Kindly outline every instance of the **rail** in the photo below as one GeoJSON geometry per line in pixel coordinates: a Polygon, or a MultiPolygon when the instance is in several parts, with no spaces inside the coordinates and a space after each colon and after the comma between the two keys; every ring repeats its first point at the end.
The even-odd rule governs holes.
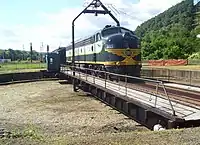
{"type": "MultiPolygon", "coordinates": [[[[123,85],[124,88],[125,86],[125,96],[127,97],[128,95],[127,90],[130,89],[131,89],[128,82],[129,79],[132,79],[140,81],[153,83],[157,85],[156,86],[155,94],[153,94],[154,95],[155,97],[154,107],[156,107],[157,103],[158,96],[159,96],[158,92],[158,88],[161,87],[163,90],[165,95],[169,102],[172,112],[172,113],[175,117],[175,111],[173,107],[172,103],[169,96],[167,92],[164,84],[163,81],[157,80],[152,80],[150,79],[137,77],[125,75],[119,74],[114,73],[100,70],[95,70],[93,69],[74,66],[66,65],[61,65],[61,72],[63,72],[67,73],[68,76],[70,70],[75,76],[75,73],[77,73],[80,80],[83,76],[87,82],[88,81],[88,77],[92,77],[94,85],[96,80],[96,79],[99,73],[103,74],[104,77],[103,78],[99,78],[98,76],[98,79],[104,80],[105,84],[104,88],[106,88],[108,80],[109,82],[109,76],[113,76],[117,77],[117,81],[116,82],[112,81],[113,84],[116,84],[120,86],[123,85]],[[122,77],[124,81],[123,81],[124,83],[123,84],[119,83],[122,82],[122,77]],[[84,73],[80,71],[84,71],[86,73],[84,73]]],[[[152,93],[146,91],[146,93],[151,94],[152,96],[152,94],[152,93]]],[[[143,92],[145,91],[143,90],[139,90],[143,92]]]]}

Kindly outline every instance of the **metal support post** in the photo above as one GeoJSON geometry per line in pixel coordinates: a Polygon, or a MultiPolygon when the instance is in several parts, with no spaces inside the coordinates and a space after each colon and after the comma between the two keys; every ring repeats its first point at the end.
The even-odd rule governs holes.
{"type": "Polygon", "coordinates": [[[190,79],[190,86],[192,83],[192,71],[188,71],[190,72],[190,76],[189,81],[190,79]]]}
{"type": "Polygon", "coordinates": [[[126,97],[127,95],[127,75],[125,78],[125,85],[126,97]]]}
{"type": "Polygon", "coordinates": [[[167,93],[166,89],[163,83],[162,82],[163,89],[168,99],[170,105],[172,109],[172,113],[175,117],[175,111],[172,104],[168,94],[167,93]]]}
{"type": "Polygon", "coordinates": [[[107,78],[107,74],[105,70],[105,87],[106,89],[107,78]]]}
{"type": "Polygon", "coordinates": [[[87,82],[87,69],[84,70],[86,70],[85,75],[85,79],[87,82]]]}
{"type": "MultiPolygon", "coordinates": [[[[74,37],[74,20],[72,23],[72,66],[73,76],[75,77],[75,50],[74,37]]],[[[73,80],[73,91],[76,92],[76,89],[75,78],[73,80]]]]}
{"type": "Polygon", "coordinates": [[[80,69],[80,65],[79,63],[79,80],[81,78],[81,74],[80,73],[81,73],[80,69]]]}
{"type": "Polygon", "coordinates": [[[95,85],[95,72],[92,73],[93,78],[93,82],[95,85]]]}
{"type": "Polygon", "coordinates": [[[120,76],[117,77],[118,81],[119,91],[120,89],[120,76]]]}
{"type": "Polygon", "coordinates": [[[156,88],[156,95],[155,102],[154,106],[156,107],[157,102],[158,92],[159,83],[157,83],[156,88]]]}

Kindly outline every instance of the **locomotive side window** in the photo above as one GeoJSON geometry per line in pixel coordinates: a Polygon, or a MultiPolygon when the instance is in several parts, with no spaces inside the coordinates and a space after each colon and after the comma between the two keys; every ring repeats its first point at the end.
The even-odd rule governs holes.
{"type": "Polygon", "coordinates": [[[93,35],[93,43],[97,42],[95,40],[95,35],[93,35]]]}
{"type": "Polygon", "coordinates": [[[90,39],[90,44],[94,43],[95,41],[95,36],[91,36],[90,39]]]}
{"type": "Polygon", "coordinates": [[[100,33],[97,33],[96,36],[96,42],[100,41],[101,40],[101,36],[100,33]]]}
{"type": "Polygon", "coordinates": [[[53,58],[50,58],[50,64],[53,64],[53,58]]]}

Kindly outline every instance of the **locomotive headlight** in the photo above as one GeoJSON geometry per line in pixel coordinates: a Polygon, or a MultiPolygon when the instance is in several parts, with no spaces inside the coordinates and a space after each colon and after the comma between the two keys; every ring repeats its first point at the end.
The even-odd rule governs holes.
{"type": "Polygon", "coordinates": [[[112,44],[107,44],[107,48],[114,48],[114,45],[112,44]]]}
{"type": "Polygon", "coordinates": [[[95,7],[100,7],[101,5],[101,4],[98,0],[95,5],[95,7]]]}

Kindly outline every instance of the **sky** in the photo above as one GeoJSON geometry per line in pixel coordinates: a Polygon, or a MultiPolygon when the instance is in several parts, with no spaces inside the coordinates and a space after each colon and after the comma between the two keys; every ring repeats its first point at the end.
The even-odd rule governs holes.
{"type": "MultiPolygon", "coordinates": [[[[0,49],[7,49],[9,48],[23,50],[23,49],[29,51],[31,41],[33,45],[33,49],[39,52],[46,51],[46,45],[50,45],[50,52],[56,49],[60,46],[66,46],[70,44],[71,40],[71,28],[72,20],[83,10],[87,3],[93,1],[91,0],[23,0],[0,0],[0,49]]],[[[125,27],[134,31],[138,25],[151,18],[166,10],[172,6],[182,1],[183,0],[101,0],[112,12],[114,16],[120,20],[121,26],[125,27]]],[[[115,23],[108,15],[104,15],[94,16],[94,14],[83,14],[76,20],[75,25],[75,40],[92,34],[103,27],[108,24],[115,25],[115,23]]]]}

